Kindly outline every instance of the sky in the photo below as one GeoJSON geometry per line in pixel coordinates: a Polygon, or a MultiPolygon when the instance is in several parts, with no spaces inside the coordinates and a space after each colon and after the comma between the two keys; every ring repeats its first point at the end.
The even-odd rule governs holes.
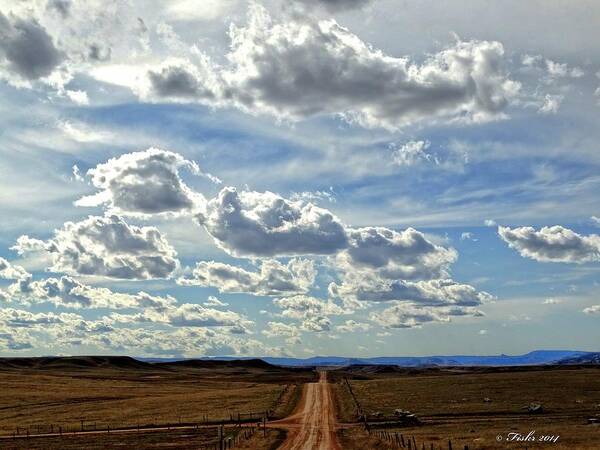
{"type": "Polygon", "coordinates": [[[379,356],[524,353],[536,349],[598,350],[600,339],[600,128],[600,30],[600,6],[597,1],[369,0],[210,0],[202,1],[0,0],[0,356],[115,354],[150,357],[249,356],[379,356]]]}

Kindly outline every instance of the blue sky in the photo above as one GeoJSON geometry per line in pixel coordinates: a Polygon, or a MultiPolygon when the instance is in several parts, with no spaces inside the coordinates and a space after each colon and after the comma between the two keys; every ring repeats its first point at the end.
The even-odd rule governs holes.
{"type": "Polygon", "coordinates": [[[596,44],[600,7],[594,2],[511,2],[455,1],[452,5],[433,2],[370,0],[296,0],[283,7],[277,1],[123,2],[36,0],[18,3],[0,0],[0,319],[0,355],[111,353],[141,356],[272,355],[310,356],[320,354],[355,356],[520,353],[539,348],[596,350],[600,338],[598,285],[600,278],[600,155],[599,151],[600,57],[596,44]]]}

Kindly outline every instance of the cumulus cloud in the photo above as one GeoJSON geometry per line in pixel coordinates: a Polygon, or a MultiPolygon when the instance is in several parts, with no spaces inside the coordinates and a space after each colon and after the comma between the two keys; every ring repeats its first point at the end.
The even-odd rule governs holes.
{"type": "Polygon", "coordinates": [[[395,280],[391,281],[374,278],[354,281],[347,281],[338,288],[339,295],[351,295],[360,301],[377,302],[400,301],[426,306],[455,306],[462,307],[477,306],[492,299],[492,295],[477,291],[472,285],[462,284],[450,279],[438,279],[422,281],[415,281],[395,280]]]}
{"type": "Polygon", "coordinates": [[[600,227],[600,217],[595,216],[591,216],[590,219],[593,225],[600,227]]]}
{"type": "Polygon", "coordinates": [[[213,68],[207,58],[202,59],[203,64],[196,65],[187,60],[170,58],[156,69],[148,71],[149,86],[140,94],[147,99],[158,98],[170,98],[182,101],[198,101],[210,104],[218,100],[223,94],[221,93],[222,87],[213,68]]]}
{"type": "Polygon", "coordinates": [[[92,216],[77,223],[66,222],[62,228],[55,231],[54,237],[46,242],[24,236],[20,237],[13,249],[20,253],[43,250],[52,256],[53,262],[52,271],[70,274],[92,275],[126,279],[139,279],[168,278],[179,265],[175,251],[155,227],[139,227],[127,224],[118,216],[113,215],[102,217],[92,216]]]}
{"type": "Polygon", "coordinates": [[[7,17],[0,12],[0,59],[3,69],[8,72],[9,80],[15,74],[19,80],[31,81],[49,76],[64,60],[65,56],[55,45],[52,38],[42,26],[34,18],[19,18],[11,16],[7,17]]]}
{"type": "Polygon", "coordinates": [[[119,309],[124,308],[149,309],[158,312],[162,312],[176,304],[176,300],[170,296],[163,297],[151,295],[143,291],[136,294],[121,293],[102,287],[93,287],[80,282],[69,276],[63,276],[59,278],[50,277],[45,279],[10,285],[8,291],[10,295],[17,298],[23,302],[33,303],[50,302],[57,306],[69,308],[102,308],[119,309]]]}
{"type": "Polygon", "coordinates": [[[412,228],[408,228],[402,231],[397,231],[381,227],[365,227],[348,230],[349,242],[348,248],[340,253],[336,259],[336,265],[353,277],[358,277],[358,273],[366,271],[388,279],[420,279],[439,278],[446,275],[448,268],[457,258],[456,250],[437,245],[427,239],[424,234],[412,228]]]}
{"type": "Polygon", "coordinates": [[[546,262],[582,263],[596,261],[600,261],[600,236],[592,234],[587,236],[578,234],[566,227],[558,226],[544,227],[537,231],[532,227],[511,228],[502,226],[498,228],[498,234],[510,247],[516,250],[523,256],[537,261],[546,262]]]}
{"type": "Polygon", "coordinates": [[[180,168],[186,168],[195,174],[201,174],[199,167],[195,162],[187,160],[177,153],[154,148],[150,148],[144,151],[125,154],[98,165],[87,172],[93,185],[101,191],[93,195],[84,197],[76,201],[76,206],[94,206],[107,205],[112,213],[121,215],[140,216],[167,213],[173,214],[182,213],[191,213],[204,206],[205,200],[202,195],[191,190],[182,180],[179,173],[180,168]]]}
{"type": "Polygon", "coordinates": [[[42,327],[54,324],[63,324],[72,322],[81,319],[81,316],[71,313],[63,313],[57,314],[52,312],[44,313],[34,313],[29,311],[13,309],[14,308],[4,308],[0,310],[0,321],[10,327],[21,327],[25,328],[42,327]]]}
{"type": "Polygon", "coordinates": [[[24,268],[20,266],[14,265],[5,259],[0,256],[0,279],[13,280],[27,280],[32,276],[24,268]]]}
{"type": "Polygon", "coordinates": [[[274,304],[282,310],[281,316],[286,318],[299,320],[301,329],[307,331],[318,332],[329,331],[331,328],[331,322],[328,316],[333,315],[340,315],[347,312],[332,301],[324,301],[311,296],[299,295],[283,298],[275,299],[274,304]]]}
{"type": "Polygon", "coordinates": [[[214,296],[209,296],[206,302],[203,303],[204,306],[213,307],[224,307],[228,306],[228,303],[223,302],[216,297],[214,296]]]}
{"type": "Polygon", "coordinates": [[[373,312],[370,317],[374,322],[387,328],[419,328],[428,323],[445,323],[450,322],[452,316],[470,316],[477,317],[483,314],[476,309],[450,308],[416,308],[413,306],[401,304],[396,304],[380,312],[373,312]]]}
{"type": "Polygon", "coordinates": [[[201,305],[187,303],[172,309],[167,310],[166,315],[168,323],[173,326],[182,327],[190,326],[193,327],[239,327],[243,328],[245,321],[242,316],[232,311],[223,311],[211,308],[207,308],[201,305]]]}
{"type": "Polygon", "coordinates": [[[419,141],[409,141],[398,147],[394,146],[391,146],[392,152],[392,161],[394,165],[401,166],[412,166],[424,161],[435,161],[435,157],[425,151],[430,147],[430,142],[421,140],[419,141]]]}
{"type": "Polygon", "coordinates": [[[253,324],[243,316],[233,311],[228,310],[224,311],[208,307],[199,304],[185,303],[180,305],[169,305],[162,309],[146,309],[141,312],[133,314],[125,314],[113,313],[109,318],[116,323],[153,323],[164,324],[176,327],[227,327],[237,334],[243,334],[247,333],[247,325],[253,324]]]}
{"type": "Polygon", "coordinates": [[[183,357],[242,355],[265,355],[274,354],[276,350],[268,347],[256,340],[247,337],[239,338],[227,331],[213,328],[199,327],[183,327],[178,329],[161,330],[142,328],[116,328],[103,334],[87,334],[83,335],[75,330],[71,330],[63,335],[62,340],[78,340],[85,344],[122,352],[136,352],[136,354],[147,355],[183,357]]]}
{"type": "Polygon", "coordinates": [[[232,26],[230,30],[231,50],[227,57],[228,65],[217,69],[207,62],[191,67],[189,63],[179,63],[148,72],[153,95],[159,98],[193,98],[219,106],[234,105],[248,112],[272,115],[280,119],[293,120],[322,115],[340,115],[348,121],[368,127],[395,129],[424,119],[457,120],[480,122],[504,117],[503,111],[519,90],[519,85],[510,79],[503,70],[504,50],[500,43],[484,41],[460,42],[429,57],[420,65],[407,58],[393,57],[373,48],[333,20],[315,21],[305,18],[275,24],[264,8],[256,5],[250,8],[248,24],[244,27],[232,26]],[[212,70],[219,70],[211,76],[205,75],[212,70]]]}
{"type": "Polygon", "coordinates": [[[198,215],[198,220],[214,239],[218,246],[232,255],[242,257],[251,257],[290,256],[312,254],[332,254],[348,245],[344,227],[337,217],[327,210],[318,207],[313,204],[287,200],[271,192],[238,191],[231,187],[226,187],[214,198],[207,203],[206,212],[198,215]]]}
{"type": "Polygon", "coordinates": [[[21,327],[10,327],[5,324],[0,323],[0,349],[3,349],[11,351],[19,351],[28,350],[34,347],[35,341],[25,328],[21,327]]]}
{"type": "Polygon", "coordinates": [[[280,322],[268,322],[267,326],[262,332],[262,334],[270,338],[279,337],[284,337],[288,344],[297,344],[301,343],[300,336],[300,331],[296,326],[287,324],[280,322]]]}
{"type": "Polygon", "coordinates": [[[185,285],[194,285],[216,287],[220,292],[247,293],[255,295],[276,296],[282,296],[306,293],[314,282],[316,271],[314,267],[314,261],[294,258],[285,265],[275,260],[262,260],[259,272],[251,272],[239,267],[213,261],[204,261],[197,263],[190,277],[180,278],[177,283],[185,285]]]}
{"type": "Polygon", "coordinates": [[[556,114],[558,111],[564,99],[564,95],[559,95],[545,94],[543,103],[538,110],[539,113],[544,114],[556,114]]]}
{"type": "Polygon", "coordinates": [[[527,54],[522,56],[522,64],[527,67],[544,71],[549,79],[566,78],[566,77],[573,78],[580,78],[586,74],[580,67],[571,67],[564,63],[557,62],[539,55],[529,55],[527,54]]]}
{"type": "Polygon", "coordinates": [[[600,305],[592,305],[592,306],[584,308],[583,311],[586,314],[592,315],[593,314],[600,314],[600,305]]]}
{"type": "Polygon", "coordinates": [[[343,333],[352,333],[357,332],[366,331],[370,329],[370,325],[368,323],[364,323],[358,322],[354,320],[346,320],[343,325],[336,326],[336,331],[343,333]]]}

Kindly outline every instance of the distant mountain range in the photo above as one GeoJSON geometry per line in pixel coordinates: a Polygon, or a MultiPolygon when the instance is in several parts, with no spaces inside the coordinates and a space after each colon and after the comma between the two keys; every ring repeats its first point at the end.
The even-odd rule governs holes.
{"type": "MultiPolygon", "coordinates": [[[[318,356],[304,359],[281,357],[265,357],[259,358],[273,365],[298,367],[315,366],[334,366],[338,367],[356,365],[392,365],[404,367],[451,366],[517,366],[555,364],[600,364],[600,353],[562,350],[538,350],[522,355],[510,355],[476,356],[461,355],[447,356],[392,357],[354,358],[331,356],[318,356]]],[[[165,362],[179,360],[174,358],[137,358],[143,361],[150,362],[165,362]]],[[[212,357],[203,359],[219,360],[224,361],[246,359],[237,357],[212,357]]]]}

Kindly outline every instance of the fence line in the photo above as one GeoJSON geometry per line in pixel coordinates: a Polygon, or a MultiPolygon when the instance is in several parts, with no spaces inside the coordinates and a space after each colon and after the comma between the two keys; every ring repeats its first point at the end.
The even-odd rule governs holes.
{"type": "MultiPolygon", "coordinates": [[[[414,436],[406,436],[398,432],[392,432],[385,430],[380,431],[375,431],[371,434],[376,437],[400,448],[405,448],[411,450],[444,450],[446,447],[438,444],[422,442],[420,448],[414,436]]],[[[448,450],[453,450],[453,445],[451,440],[449,438],[447,446],[448,450]]],[[[469,446],[465,444],[463,448],[465,450],[469,450],[469,446]]]]}

